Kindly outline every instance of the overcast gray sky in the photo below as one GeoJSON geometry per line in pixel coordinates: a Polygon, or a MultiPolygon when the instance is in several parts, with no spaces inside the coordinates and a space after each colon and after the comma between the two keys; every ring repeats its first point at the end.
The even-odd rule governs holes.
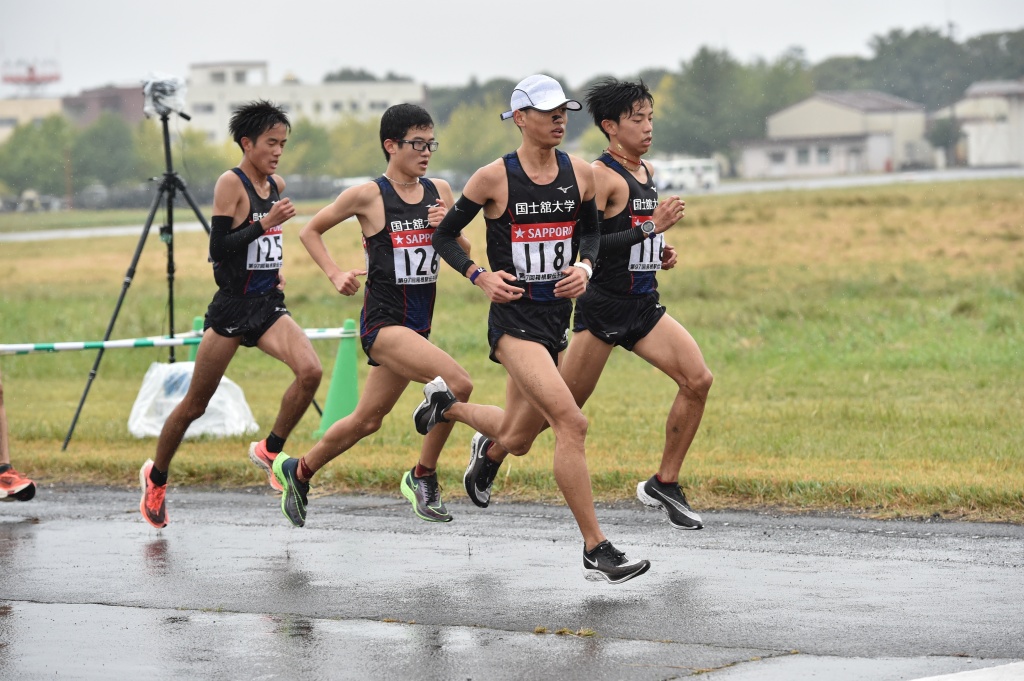
{"type": "MultiPolygon", "coordinates": [[[[247,0],[0,0],[0,63],[10,66],[20,60],[54,60],[63,79],[43,92],[54,96],[103,85],[140,83],[151,72],[185,77],[190,63],[230,60],[266,60],[274,82],[291,73],[305,82],[319,82],[326,72],[347,66],[367,69],[379,75],[392,71],[431,85],[463,85],[473,76],[483,81],[498,75],[516,80],[538,71],[561,75],[573,86],[601,73],[627,77],[648,66],[675,69],[704,45],[726,50],[745,64],[757,58],[774,59],[790,46],[802,46],[812,64],[835,55],[870,55],[869,38],[895,28],[912,29],[926,26],[945,30],[952,21],[957,41],[988,32],[1024,29],[1024,3],[1020,0],[779,0],[704,0],[700,2],[677,0],[505,0],[330,0],[247,0]]],[[[16,95],[16,89],[0,84],[0,97],[16,95]]]]}

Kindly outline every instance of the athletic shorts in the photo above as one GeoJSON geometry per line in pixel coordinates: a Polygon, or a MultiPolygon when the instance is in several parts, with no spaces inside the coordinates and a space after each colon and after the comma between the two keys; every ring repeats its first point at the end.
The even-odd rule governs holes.
{"type": "Polygon", "coordinates": [[[211,328],[219,335],[230,338],[241,337],[241,344],[246,347],[255,347],[262,336],[281,316],[290,315],[284,304],[284,293],[278,289],[274,289],[264,295],[244,297],[230,295],[220,291],[216,293],[206,312],[204,323],[204,330],[211,328]]]}
{"type": "Polygon", "coordinates": [[[488,338],[490,349],[489,358],[496,363],[500,363],[495,354],[497,343],[504,334],[520,339],[536,342],[547,348],[555,364],[558,364],[558,354],[565,350],[568,344],[568,330],[572,314],[572,301],[568,299],[563,301],[549,302],[539,302],[524,300],[501,304],[491,303],[488,321],[488,338]]]}
{"type": "Polygon", "coordinates": [[[652,331],[667,310],[659,302],[659,293],[655,291],[640,295],[614,295],[606,293],[591,284],[583,295],[577,300],[574,319],[573,332],[586,330],[605,343],[632,351],[635,345],[652,331]]]}
{"type": "MultiPolygon", "coordinates": [[[[372,359],[370,351],[377,338],[379,331],[388,326],[397,326],[400,324],[383,324],[375,327],[367,333],[361,333],[360,339],[362,348],[367,357],[367,364],[372,367],[381,365],[372,359]]],[[[425,339],[429,340],[430,331],[422,331],[411,329],[425,339]]]]}

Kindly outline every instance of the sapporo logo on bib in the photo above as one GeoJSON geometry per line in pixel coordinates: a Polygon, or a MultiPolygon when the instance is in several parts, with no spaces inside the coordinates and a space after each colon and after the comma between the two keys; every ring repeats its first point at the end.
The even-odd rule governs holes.
{"type": "MultiPolygon", "coordinates": [[[[269,270],[282,268],[283,262],[283,237],[282,226],[279,225],[267,230],[248,245],[246,266],[247,270],[269,270]]],[[[263,218],[266,214],[253,213],[252,221],[255,222],[263,218]]]]}
{"type": "Polygon", "coordinates": [[[396,221],[391,223],[390,228],[394,257],[395,283],[401,285],[415,285],[435,283],[438,277],[439,258],[432,244],[432,237],[435,230],[425,220],[417,219],[402,222],[396,221]]]}
{"type": "Polygon", "coordinates": [[[511,236],[513,261],[519,281],[529,282],[550,281],[562,278],[561,271],[569,264],[568,260],[572,257],[572,243],[575,221],[568,221],[525,225],[511,224],[511,236]]]}

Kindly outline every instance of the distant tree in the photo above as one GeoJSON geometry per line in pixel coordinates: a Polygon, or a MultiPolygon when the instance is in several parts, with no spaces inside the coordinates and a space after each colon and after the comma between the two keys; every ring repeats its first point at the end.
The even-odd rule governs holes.
{"type": "Polygon", "coordinates": [[[872,79],[877,89],[924,105],[931,111],[948,105],[959,99],[976,76],[967,68],[967,54],[963,47],[947,36],[934,29],[924,28],[905,33],[899,29],[892,30],[887,35],[874,37],[869,43],[875,54],[871,61],[872,79]]]}
{"type": "Polygon", "coordinates": [[[736,123],[736,139],[762,137],[765,133],[765,127],[768,116],[812,95],[815,90],[810,68],[802,48],[792,47],[784,52],[773,63],[759,60],[743,69],[743,99],[735,105],[745,111],[736,123]]]}
{"type": "Polygon", "coordinates": [[[956,120],[952,118],[944,118],[931,121],[925,135],[930,144],[937,149],[944,149],[946,156],[947,164],[953,165],[956,158],[956,147],[963,135],[962,129],[956,120]]]}
{"type": "Polygon", "coordinates": [[[388,71],[384,78],[385,81],[394,82],[412,82],[413,78],[409,76],[405,75],[397,74],[391,71],[388,71]]]}
{"type": "Polygon", "coordinates": [[[62,115],[52,115],[37,123],[30,123],[16,127],[9,138],[0,148],[0,178],[10,189],[19,194],[26,189],[33,189],[44,194],[65,195],[68,174],[73,178],[74,169],[71,165],[71,153],[76,134],[70,123],[62,115]]]}
{"type": "Polygon", "coordinates": [[[498,115],[507,108],[511,93],[518,81],[514,81],[504,78],[495,78],[481,85],[474,76],[465,87],[428,88],[428,107],[436,124],[443,125],[448,123],[451,115],[461,105],[482,105],[486,101],[500,101],[503,97],[505,104],[505,108],[501,108],[497,111],[498,115]]]}
{"type": "MultiPolygon", "coordinates": [[[[150,178],[160,176],[165,172],[165,160],[161,125],[157,121],[146,119],[139,122],[133,132],[132,143],[138,162],[137,180],[141,181],[150,178]]],[[[176,167],[179,161],[172,156],[172,161],[176,167]]]]}
{"type": "Polygon", "coordinates": [[[375,81],[379,80],[374,74],[362,68],[354,69],[350,67],[344,67],[336,71],[326,74],[323,82],[327,83],[332,82],[352,82],[375,81]]]}
{"type": "Polygon", "coordinates": [[[332,158],[330,132],[326,127],[315,124],[304,117],[294,123],[287,143],[286,152],[282,159],[282,164],[293,173],[309,176],[317,176],[330,174],[332,158]]]}
{"type": "Polygon", "coordinates": [[[658,134],[653,141],[657,152],[684,153],[705,156],[715,151],[728,149],[731,142],[742,134],[743,67],[725,51],[702,47],[690,62],[682,65],[681,73],[664,79],[655,95],[659,113],[658,134]]]}
{"type": "Polygon", "coordinates": [[[92,183],[97,182],[109,188],[119,185],[142,180],[140,160],[135,147],[131,128],[121,117],[109,112],[104,112],[97,120],[78,134],[72,146],[72,159],[74,171],[74,187],[80,189],[92,183]]]}
{"type": "Polygon", "coordinates": [[[332,127],[329,132],[329,148],[332,152],[328,166],[330,175],[338,177],[377,176],[387,167],[379,141],[379,119],[364,119],[346,118],[332,127]]]}
{"type": "Polygon", "coordinates": [[[501,121],[498,115],[508,107],[508,95],[491,94],[481,104],[462,104],[455,109],[445,126],[439,130],[437,136],[441,146],[431,166],[469,174],[482,166],[517,148],[522,139],[517,127],[511,120],[501,121]]]}
{"type": "Polygon", "coordinates": [[[963,48],[967,56],[966,62],[975,80],[1019,79],[1024,76],[1024,29],[1013,32],[991,33],[971,38],[964,43],[963,48]]]}
{"type": "Polygon", "coordinates": [[[218,144],[210,143],[203,131],[189,129],[184,131],[173,143],[172,151],[175,170],[189,186],[211,193],[216,180],[221,174],[241,161],[242,153],[233,140],[218,144]]]}
{"type": "Polygon", "coordinates": [[[861,57],[853,56],[842,56],[829,58],[810,68],[810,74],[815,90],[820,91],[865,90],[874,88],[869,60],[861,57]]]}

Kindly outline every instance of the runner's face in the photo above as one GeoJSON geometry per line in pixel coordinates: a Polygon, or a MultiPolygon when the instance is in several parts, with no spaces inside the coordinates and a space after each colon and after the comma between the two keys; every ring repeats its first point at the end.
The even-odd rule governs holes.
{"type": "Polygon", "coordinates": [[[287,140],[288,130],[284,124],[278,123],[259,136],[255,142],[250,144],[246,150],[246,155],[252,165],[260,172],[266,175],[270,175],[276,172],[279,160],[287,140]]]}
{"type": "Polygon", "coordinates": [[[524,137],[528,137],[544,146],[556,146],[560,144],[565,134],[567,119],[567,107],[563,106],[547,112],[531,109],[521,110],[523,123],[522,128],[524,137]]]}
{"type": "Polygon", "coordinates": [[[638,157],[648,152],[652,143],[653,127],[653,108],[650,102],[644,100],[634,103],[631,113],[621,116],[617,126],[617,141],[631,156],[638,157]]]}
{"type": "MultiPolygon", "coordinates": [[[[397,163],[398,169],[412,177],[420,177],[425,176],[432,154],[426,145],[422,151],[416,151],[412,144],[406,143],[398,144],[396,139],[396,150],[392,157],[392,162],[397,163]]],[[[412,142],[430,143],[435,141],[433,126],[422,128],[411,128],[407,130],[403,139],[412,142]]]]}

